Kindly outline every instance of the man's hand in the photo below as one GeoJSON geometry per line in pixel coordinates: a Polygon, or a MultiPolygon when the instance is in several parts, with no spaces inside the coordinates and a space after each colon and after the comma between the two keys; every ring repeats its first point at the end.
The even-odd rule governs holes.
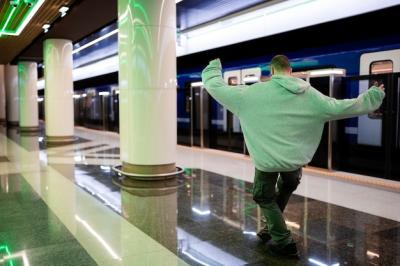
{"type": "Polygon", "coordinates": [[[383,82],[380,86],[378,82],[379,81],[374,81],[373,86],[377,87],[383,91],[385,91],[384,85],[383,82]]]}

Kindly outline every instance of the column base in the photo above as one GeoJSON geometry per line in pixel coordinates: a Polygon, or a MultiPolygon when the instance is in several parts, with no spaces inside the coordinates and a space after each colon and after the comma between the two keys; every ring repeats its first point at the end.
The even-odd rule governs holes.
{"type": "Polygon", "coordinates": [[[176,167],[175,163],[170,164],[158,165],[135,165],[124,162],[120,165],[116,166],[112,169],[120,175],[139,180],[160,180],[172,178],[176,177],[176,175],[183,173],[183,169],[179,167],[176,167]]]}
{"type": "Polygon", "coordinates": [[[19,126],[19,121],[7,121],[7,125],[11,127],[15,127],[19,126]]]}
{"type": "Polygon", "coordinates": [[[56,146],[62,144],[67,144],[74,143],[78,138],[74,136],[46,136],[45,139],[46,146],[56,146]]]}
{"type": "Polygon", "coordinates": [[[19,129],[20,132],[35,132],[39,131],[39,126],[29,127],[24,127],[20,126],[19,129]]]}
{"type": "Polygon", "coordinates": [[[150,196],[163,196],[175,193],[180,186],[183,185],[175,176],[171,178],[163,180],[153,180],[150,182],[147,180],[139,180],[131,178],[128,178],[124,176],[118,176],[114,175],[112,178],[112,182],[116,185],[129,193],[133,194],[133,195],[149,197],[150,196]]]}
{"type": "Polygon", "coordinates": [[[18,132],[20,133],[20,136],[24,137],[35,136],[39,136],[40,134],[39,130],[37,131],[22,131],[18,132]]]}

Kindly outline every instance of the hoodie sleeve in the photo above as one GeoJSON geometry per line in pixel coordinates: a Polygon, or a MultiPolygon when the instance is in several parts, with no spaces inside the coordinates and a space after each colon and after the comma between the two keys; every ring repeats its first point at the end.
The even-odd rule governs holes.
{"type": "Polygon", "coordinates": [[[321,93],[313,88],[312,89],[317,100],[318,106],[321,110],[323,117],[323,119],[327,121],[348,118],[370,113],[379,108],[385,96],[385,92],[373,85],[369,90],[365,91],[356,98],[352,99],[337,100],[337,99],[326,96],[321,93]]]}
{"type": "Polygon", "coordinates": [[[202,81],[205,87],[209,94],[221,104],[233,113],[238,116],[240,111],[240,105],[244,90],[247,86],[243,85],[237,86],[230,86],[225,83],[222,77],[222,70],[221,63],[219,59],[211,60],[209,64],[203,71],[202,74],[202,81]]]}

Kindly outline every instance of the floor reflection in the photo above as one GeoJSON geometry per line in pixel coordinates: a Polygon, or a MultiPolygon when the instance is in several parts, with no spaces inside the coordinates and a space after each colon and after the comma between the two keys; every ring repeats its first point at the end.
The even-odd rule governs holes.
{"type": "MultiPolygon", "coordinates": [[[[100,148],[109,149],[104,152],[92,152],[94,156],[111,154],[117,156],[119,148],[109,148],[103,144],[90,143],[85,139],[80,138],[77,142],[86,146],[68,146],[50,150],[43,150],[45,147],[42,135],[20,135],[16,129],[12,129],[7,132],[8,137],[30,152],[28,158],[20,158],[24,153],[8,147],[9,143],[0,147],[0,162],[6,165],[8,161],[23,161],[25,169],[31,172],[31,177],[43,171],[37,161],[50,166],[69,179],[74,181],[76,185],[191,265],[330,265],[400,265],[400,224],[394,221],[327,203],[295,195],[291,199],[285,212],[286,223],[293,233],[301,255],[300,262],[274,258],[267,255],[267,247],[257,239],[256,234],[264,225],[260,210],[254,202],[251,194],[252,184],[236,179],[197,169],[186,169],[183,175],[176,179],[160,182],[134,182],[128,179],[122,180],[113,173],[109,164],[91,165],[77,153],[83,150],[90,153],[92,149],[100,148]]],[[[0,226],[0,260],[5,251],[1,244],[6,243],[23,243],[28,233],[17,227],[9,228],[4,215],[9,214],[13,217],[15,210],[20,210],[17,218],[29,228],[34,237],[33,228],[43,228],[46,238],[44,244],[55,240],[52,228],[46,222],[53,219],[43,204],[21,208],[26,197],[39,204],[23,179],[17,175],[0,175],[0,200],[9,201],[11,205],[1,204],[0,226]],[[30,222],[31,217],[39,217],[38,224],[30,222]],[[10,234],[14,234],[19,238],[14,240],[10,234]],[[34,213],[36,208],[40,208],[39,213],[34,213]]],[[[72,196],[74,202],[65,202],[60,203],[64,209],[76,208],[79,215],[75,217],[81,226],[82,234],[92,232],[90,225],[98,218],[84,211],[80,211],[81,196],[72,196]]],[[[32,179],[44,181],[34,185],[40,189],[44,198],[60,199],[60,195],[47,190],[47,184],[52,182],[52,176],[46,176],[32,179]]],[[[10,246],[13,251],[24,250],[23,246],[10,246]]],[[[71,250],[82,248],[74,242],[71,243],[71,250]]],[[[31,247],[41,246],[33,237],[31,247]]],[[[63,232],[60,237],[67,237],[72,240],[73,236],[63,232]]],[[[133,252],[127,248],[121,247],[122,253],[133,252]]],[[[127,231],[121,227],[121,240],[127,231]]],[[[61,255],[66,252],[58,250],[61,255]]]]}
{"type": "Polygon", "coordinates": [[[197,169],[186,169],[184,174],[173,184],[145,182],[132,182],[121,189],[111,181],[117,178],[109,166],[75,165],[75,179],[77,184],[153,238],[191,265],[241,265],[245,264],[266,265],[393,265],[400,264],[400,226],[397,222],[323,202],[294,195],[289,202],[285,215],[287,225],[292,231],[301,253],[301,261],[284,260],[271,257],[266,253],[267,249],[265,245],[259,242],[255,234],[264,226],[260,210],[253,202],[251,192],[252,184],[228,177],[197,169]]]}
{"type": "Polygon", "coordinates": [[[180,183],[175,179],[171,179],[163,181],[156,181],[152,182],[142,181],[136,181],[127,179],[125,182],[118,183],[122,186],[121,193],[121,202],[122,216],[124,217],[135,226],[171,251],[176,254],[177,252],[177,189],[180,183]]]}
{"type": "Polygon", "coordinates": [[[8,175],[0,175],[0,265],[14,266],[45,265],[96,265],[95,262],[56,216],[49,209],[40,197],[24,179],[20,174],[12,174],[8,175]]]}

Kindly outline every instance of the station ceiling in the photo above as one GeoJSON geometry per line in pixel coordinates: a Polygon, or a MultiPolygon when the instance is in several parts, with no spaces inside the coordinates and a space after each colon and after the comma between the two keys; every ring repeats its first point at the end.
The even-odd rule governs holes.
{"type": "MultiPolygon", "coordinates": [[[[31,20],[24,29],[18,36],[11,36],[2,34],[0,38],[0,64],[15,63],[19,60],[23,60],[42,61],[43,40],[50,38],[64,38],[76,42],[93,33],[117,20],[117,0],[14,0],[23,4],[27,2],[33,1],[34,3],[43,1],[43,3],[31,20]],[[70,9],[65,17],[61,18],[59,8],[64,5],[70,7],[70,9]],[[52,24],[48,32],[44,33],[42,28],[45,23],[52,24]]],[[[184,0],[177,3],[177,26],[179,31],[183,32],[201,27],[220,19],[236,16],[237,14],[282,2],[290,3],[291,0],[184,0]]],[[[11,27],[10,31],[14,31],[19,27],[16,26],[18,18],[13,18],[14,22],[10,22],[4,28],[9,12],[10,0],[0,0],[0,32],[11,27]]],[[[387,2],[392,0],[381,0],[387,2]]]]}
{"type": "MultiPolygon", "coordinates": [[[[63,38],[72,40],[74,42],[79,40],[102,27],[116,20],[117,16],[117,0],[46,0],[19,36],[8,36],[4,35],[0,37],[0,64],[5,64],[10,62],[18,57],[19,60],[29,60],[40,61],[42,58],[42,45],[44,40],[48,38],[63,38]],[[65,17],[61,18],[59,10],[62,5],[71,7],[65,17]],[[42,28],[45,23],[50,23],[52,28],[45,34],[42,28]]],[[[9,5],[9,0],[0,0],[0,14],[2,14],[4,5],[9,5]]],[[[0,28],[4,18],[0,16],[0,28]]],[[[20,0],[23,5],[24,0],[20,0]]]]}
{"type": "Polygon", "coordinates": [[[9,35],[6,33],[15,33],[24,21],[29,13],[30,6],[21,0],[16,8],[12,7],[9,0],[1,0],[0,3],[0,64],[8,63],[20,52],[32,42],[39,34],[43,32],[42,26],[47,23],[54,21],[59,15],[59,8],[64,5],[71,5],[74,0],[59,0],[45,1],[39,8],[37,12],[19,35],[17,36],[9,35]]]}
{"type": "MultiPolygon", "coordinates": [[[[18,36],[4,36],[0,37],[0,64],[5,64],[17,60],[27,60],[40,61],[42,58],[42,44],[45,39],[50,38],[62,38],[69,39],[75,42],[83,38],[93,32],[117,20],[117,0],[46,0],[22,33],[18,36]],[[71,6],[67,16],[61,19],[58,9],[63,5],[71,6]],[[51,23],[52,25],[48,32],[44,34],[42,27],[45,23],[51,23]]],[[[177,4],[177,25],[179,29],[188,29],[236,12],[264,3],[274,1],[272,0],[183,0],[177,4]]],[[[1,6],[8,5],[9,0],[0,0],[1,6]]],[[[0,21],[3,21],[4,17],[0,17],[0,21]]]]}

